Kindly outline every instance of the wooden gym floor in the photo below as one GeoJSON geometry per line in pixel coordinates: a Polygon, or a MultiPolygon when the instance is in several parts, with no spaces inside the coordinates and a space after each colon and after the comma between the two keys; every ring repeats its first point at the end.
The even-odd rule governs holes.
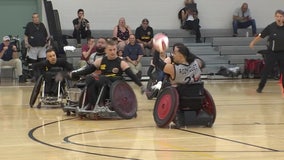
{"type": "Polygon", "coordinates": [[[0,153],[0,159],[19,160],[59,160],[128,159],[151,160],[170,160],[174,159],[183,160],[243,160],[247,159],[252,160],[257,160],[284,159],[284,97],[278,81],[268,81],[267,85],[261,94],[255,92],[259,80],[241,80],[205,80],[205,86],[213,96],[217,109],[217,117],[215,123],[212,128],[208,128],[201,126],[192,126],[180,129],[160,128],[156,127],[152,115],[154,100],[147,100],[146,95],[140,95],[138,87],[131,83],[136,93],[138,101],[138,117],[130,120],[83,120],[73,116],[66,116],[62,109],[58,108],[30,108],[28,104],[33,85],[32,83],[20,84],[1,81],[0,90],[0,126],[1,130],[0,135],[1,146],[0,153]]]}

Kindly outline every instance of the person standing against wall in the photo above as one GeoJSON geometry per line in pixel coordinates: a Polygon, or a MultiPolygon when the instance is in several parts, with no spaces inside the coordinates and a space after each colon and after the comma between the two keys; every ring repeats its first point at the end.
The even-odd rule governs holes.
{"type": "Polygon", "coordinates": [[[27,49],[27,54],[29,62],[34,63],[38,61],[45,60],[46,56],[46,49],[49,44],[48,43],[48,39],[49,39],[47,31],[45,26],[41,21],[40,23],[39,14],[37,13],[33,13],[32,18],[32,22],[29,22],[26,26],[24,38],[25,46],[27,49]]]}
{"type": "MultiPolygon", "coordinates": [[[[264,55],[265,66],[262,73],[260,82],[256,91],[259,93],[261,93],[267,81],[268,76],[273,67],[274,67],[275,63],[279,63],[280,71],[283,76],[284,72],[284,11],[282,10],[277,10],[275,13],[275,22],[274,22],[270,24],[266,27],[264,29],[259,35],[252,40],[249,46],[253,49],[255,44],[263,38],[267,37],[268,35],[267,51],[268,53],[264,55]]],[[[282,79],[282,90],[283,92],[284,84],[284,79],[282,79]]]]}

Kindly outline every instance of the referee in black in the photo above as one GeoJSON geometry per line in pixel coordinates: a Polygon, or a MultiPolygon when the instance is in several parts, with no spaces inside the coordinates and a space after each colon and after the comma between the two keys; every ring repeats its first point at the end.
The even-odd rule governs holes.
{"type": "MultiPolygon", "coordinates": [[[[274,22],[270,24],[266,27],[264,29],[259,35],[252,40],[249,46],[253,49],[255,44],[263,38],[264,38],[268,36],[267,50],[267,54],[264,54],[264,58],[265,64],[264,69],[263,69],[260,82],[256,91],[259,93],[261,93],[267,81],[268,76],[275,64],[276,63],[278,63],[280,68],[281,75],[284,75],[284,11],[282,10],[276,10],[275,15],[275,22],[274,22]]],[[[284,78],[282,78],[282,91],[283,93],[284,83],[284,78]]]]}

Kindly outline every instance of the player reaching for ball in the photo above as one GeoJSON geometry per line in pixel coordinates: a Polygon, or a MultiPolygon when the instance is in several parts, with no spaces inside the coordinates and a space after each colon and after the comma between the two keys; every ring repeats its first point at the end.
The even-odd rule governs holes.
{"type": "Polygon", "coordinates": [[[167,36],[161,33],[158,33],[158,34],[154,36],[153,42],[155,50],[153,61],[154,65],[165,73],[169,75],[169,79],[172,85],[177,86],[175,85],[181,84],[194,83],[192,82],[200,81],[201,73],[201,68],[205,67],[204,61],[199,58],[189,51],[189,50],[185,45],[181,43],[177,43],[173,45],[173,49],[172,56],[173,63],[166,63],[161,59],[160,58],[160,53],[164,52],[168,49],[168,45],[169,41],[167,36]]]}

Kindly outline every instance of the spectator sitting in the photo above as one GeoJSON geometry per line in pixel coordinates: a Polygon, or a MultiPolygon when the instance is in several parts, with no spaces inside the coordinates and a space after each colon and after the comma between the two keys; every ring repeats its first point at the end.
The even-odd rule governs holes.
{"type": "Polygon", "coordinates": [[[82,47],[82,52],[81,59],[79,63],[79,66],[82,67],[86,65],[89,60],[90,57],[92,53],[96,52],[96,46],[94,37],[90,37],[88,38],[87,39],[87,44],[84,44],[82,47]]]}
{"type": "Polygon", "coordinates": [[[84,39],[92,36],[91,35],[91,34],[89,22],[85,17],[84,19],[84,11],[83,9],[79,9],[77,12],[77,14],[78,18],[75,18],[73,21],[74,30],[73,33],[73,38],[76,38],[77,42],[77,47],[80,47],[81,45],[81,38],[84,39]]]}
{"type": "Polygon", "coordinates": [[[188,8],[190,8],[194,13],[195,11],[197,15],[198,14],[197,5],[194,1],[195,0],[184,0],[184,8],[181,9],[178,13],[178,19],[179,17],[181,24],[181,28],[187,19],[187,13],[186,13],[188,8]]]}
{"type": "Polygon", "coordinates": [[[153,29],[150,25],[149,27],[149,23],[148,19],[144,18],[146,19],[143,19],[141,24],[140,26],[136,28],[135,33],[135,37],[137,41],[141,46],[143,50],[144,55],[147,56],[152,56],[147,54],[145,49],[147,48],[151,50],[152,48],[152,44],[153,46],[152,41],[154,32],[153,34],[153,29]]]}
{"type": "Polygon", "coordinates": [[[186,6],[180,11],[181,13],[181,18],[182,24],[181,28],[184,29],[188,30],[192,30],[191,34],[192,33],[196,35],[196,43],[202,43],[201,39],[200,24],[199,26],[200,19],[199,21],[198,15],[197,4],[193,1],[195,0],[185,0],[185,4],[186,6]]]}
{"type": "Polygon", "coordinates": [[[137,43],[136,42],[135,35],[131,34],[129,38],[129,44],[126,45],[124,49],[124,52],[123,57],[125,57],[126,61],[130,67],[130,68],[134,74],[136,74],[139,79],[141,79],[142,73],[142,65],[140,61],[143,56],[143,54],[141,46],[137,43]]]}
{"type": "Polygon", "coordinates": [[[96,52],[92,53],[89,58],[88,63],[88,64],[92,64],[96,59],[104,56],[105,55],[106,39],[102,37],[100,37],[97,41],[96,46],[95,44],[96,50],[96,52]]]}
{"type": "Polygon", "coordinates": [[[243,3],[241,7],[236,9],[233,15],[233,37],[237,37],[238,35],[237,29],[240,28],[249,28],[247,27],[252,26],[252,32],[253,36],[256,36],[256,24],[254,19],[252,19],[250,11],[247,3],[243,3]]]}
{"type": "Polygon", "coordinates": [[[16,76],[19,78],[19,82],[22,83],[26,82],[26,80],[24,76],[22,74],[22,63],[20,59],[19,60],[16,46],[10,43],[10,37],[8,36],[4,36],[3,39],[3,43],[0,44],[0,68],[3,66],[11,66],[15,67],[16,72],[16,76]]]}
{"type": "Polygon", "coordinates": [[[118,25],[115,26],[113,30],[113,37],[117,37],[118,41],[118,51],[123,51],[125,46],[125,45],[129,43],[129,35],[133,33],[132,32],[131,28],[127,25],[126,26],[125,17],[124,19],[123,17],[119,19],[118,25]]]}

